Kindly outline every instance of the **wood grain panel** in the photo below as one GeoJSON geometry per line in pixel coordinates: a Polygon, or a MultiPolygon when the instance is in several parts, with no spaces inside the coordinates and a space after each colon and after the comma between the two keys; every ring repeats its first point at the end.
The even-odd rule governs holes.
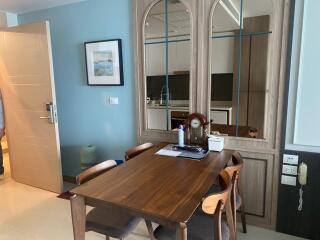
{"type": "Polygon", "coordinates": [[[54,80],[52,63],[50,29],[48,22],[39,22],[30,24],[17,26],[12,28],[0,29],[0,63],[1,85],[4,104],[6,125],[8,138],[10,161],[12,172],[12,176],[16,181],[59,193],[62,191],[62,172],[61,167],[59,135],[57,122],[49,123],[48,119],[42,119],[48,117],[49,113],[46,108],[46,103],[52,102],[55,107],[56,105],[54,80]]]}
{"type": "Polygon", "coordinates": [[[52,95],[51,91],[50,84],[12,84],[8,89],[6,94],[7,98],[7,103],[11,109],[22,110],[42,111],[46,109],[45,103],[49,103],[52,99],[52,95]]]}
{"type": "Polygon", "coordinates": [[[251,91],[249,95],[248,117],[248,125],[257,129],[258,131],[258,138],[264,138],[265,118],[265,111],[266,97],[267,93],[265,91],[255,92],[251,91]]]}
{"type": "Polygon", "coordinates": [[[266,187],[266,183],[267,165],[266,160],[260,159],[244,158],[244,165],[243,169],[241,173],[240,184],[243,190],[245,202],[245,212],[249,214],[264,217],[265,211],[265,203],[266,187]]]}

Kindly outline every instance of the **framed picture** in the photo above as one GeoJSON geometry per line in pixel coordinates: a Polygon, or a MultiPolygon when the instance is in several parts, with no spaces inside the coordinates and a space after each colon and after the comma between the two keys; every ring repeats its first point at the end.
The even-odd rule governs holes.
{"type": "Polygon", "coordinates": [[[113,40],[107,40],[91,42],[85,42],[86,65],[88,85],[93,85],[100,86],[98,85],[116,86],[120,86],[124,85],[123,76],[122,50],[121,39],[115,39],[113,40]]]}

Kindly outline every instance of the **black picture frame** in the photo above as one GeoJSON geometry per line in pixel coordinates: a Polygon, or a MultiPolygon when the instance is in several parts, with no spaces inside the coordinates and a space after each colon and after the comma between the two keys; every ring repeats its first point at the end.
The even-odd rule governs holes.
{"type": "Polygon", "coordinates": [[[87,77],[87,85],[92,86],[124,86],[123,66],[122,45],[122,39],[112,39],[108,40],[104,40],[84,42],[85,52],[86,71],[87,77]]]}

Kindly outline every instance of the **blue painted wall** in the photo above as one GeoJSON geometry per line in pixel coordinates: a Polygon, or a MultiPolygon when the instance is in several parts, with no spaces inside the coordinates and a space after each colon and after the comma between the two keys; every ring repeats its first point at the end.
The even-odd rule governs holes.
{"type": "Polygon", "coordinates": [[[79,149],[81,145],[91,144],[98,145],[99,160],[114,159],[123,159],[124,153],[127,148],[135,145],[135,118],[134,77],[132,63],[132,26],[131,0],[89,0],[89,1],[18,15],[19,24],[43,20],[47,20],[50,22],[52,42],[55,80],[57,99],[63,171],[64,175],[76,175],[80,170],[80,160],[79,149]],[[124,78],[125,85],[123,87],[87,86],[86,80],[84,47],[83,43],[87,41],[110,39],[122,38],[123,50],[124,78]],[[108,96],[119,96],[119,105],[107,105],[108,96]]]}

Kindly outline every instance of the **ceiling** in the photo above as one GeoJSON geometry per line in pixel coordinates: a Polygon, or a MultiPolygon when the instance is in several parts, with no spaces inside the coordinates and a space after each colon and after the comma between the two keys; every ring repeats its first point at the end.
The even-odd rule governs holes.
{"type": "MultiPolygon", "coordinates": [[[[243,0],[242,5],[243,3],[243,17],[250,17],[266,15],[270,15],[272,14],[273,6],[272,0],[243,0]]],[[[240,9],[241,0],[228,0],[236,7],[234,8],[240,9]]]]}
{"type": "Polygon", "coordinates": [[[35,11],[37,10],[50,8],[62,5],[64,5],[77,2],[85,1],[87,0],[0,0],[0,11],[2,11],[19,14],[22,13],[35,11]]]}

